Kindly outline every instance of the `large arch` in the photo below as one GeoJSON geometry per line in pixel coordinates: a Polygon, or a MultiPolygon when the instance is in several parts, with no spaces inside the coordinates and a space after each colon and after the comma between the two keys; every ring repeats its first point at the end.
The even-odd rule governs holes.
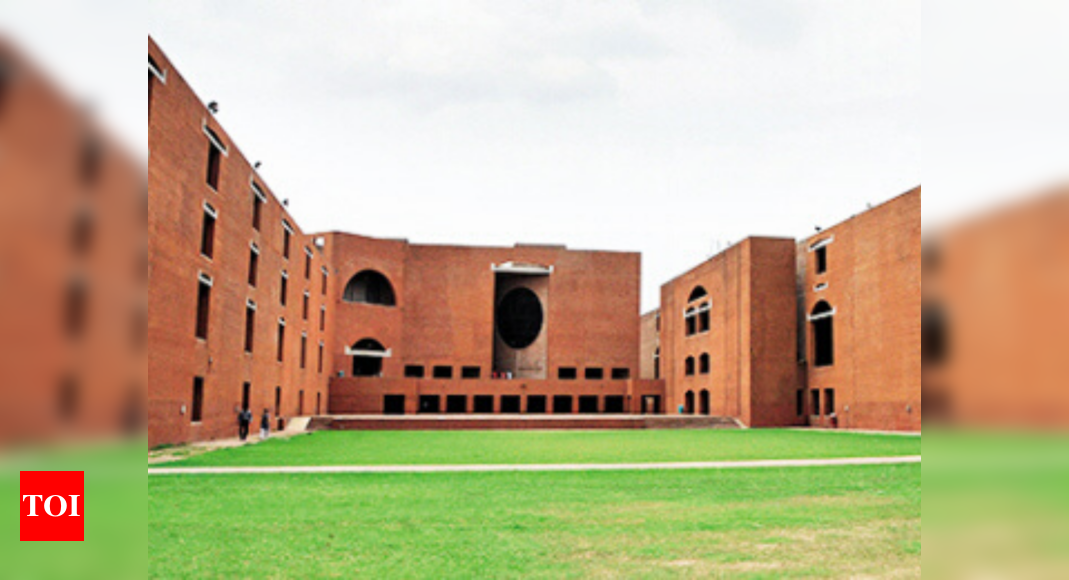
{"type": "Polygon", "coordinates": [[[385,347],[375,339],[369,338],[365,338],[358,341],[352,346],[353,358],[353,364],[352,375],[355,377],[378,377],[382,376],[383,359],[387,356],[387,351],[385,347]]]}
{"type": "Polygon", "coordinates": [[[813,345],[813,367],[826,367],[834,365],[834,317],[835,311],[827,302],[822,300],[817,303],[812,310],[809,318],[812,329],[813,345]]]}
{"type": "Polygon", "coordinates": [[[374,304],[386,306],[396,306],[396,298],[394,290],[387,277],[375,270],[363,270],[353,276],[347,284],[343,296],[343,301],[351,303],[359,303],[374,304]]]}

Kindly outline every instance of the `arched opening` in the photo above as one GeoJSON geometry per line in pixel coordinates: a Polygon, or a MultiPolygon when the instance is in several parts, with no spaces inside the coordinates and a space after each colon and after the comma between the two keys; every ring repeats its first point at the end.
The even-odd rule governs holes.
{"type": "Polygon", "coordinates": [[[694,357],[687,357],[685,361],[685,372],[686,376],[693,376],[695,373],[695,361],[694,357]]]}
{"type": "Polygon", "coordinates": [[[835,311],[826,301],[820,301],[814,307],[809,318],[812,327],[813,345],[813,366],[818,367],[825,367],[834,365],[834,334],[833,323],[835,311]]]}
{"type": "Polygon", "coordinates": [[[685,401],[684,410],[685,414],[693,414],[694,412],[695,396],[693,391],[687,391],[685,395],[685,401]]]}
{"type": "Polygon", "coordinates": [[[522,350],[534,343],[542,332],[545,315],[540,299],[535,292],[525,287],[518,287],[508,292],[498,305],[496,315],[496,324],[498,334],[508,347],[515,350],[522,350]]]}
{"type": "Polygon", "coordinates": [[[689,295],[688,302],[692,302],[699,299],[709,296],[707,292],[701,285],[695,287],[689,295]]]}
{"type": "Polygon", "coordinates": [[[355,377],[378,377],[382,375],[383,360],[387,354],[385,349],[382,344],[373,339],[365,338],[354,344],[352,348],[353,356],[353,368],[352,375],[355,377]]]}
{"type": "Polygon", "coordinates": [[[364,270],[353,276],[348,283],[343,294],[343,301],[351,303],[359,303],[374,304],[386,306],[395,306],[396,302],[394,290],[388,279],[382,274],[373,270],[364,270]]]}
{"type": "Polygon", "coordinates": [[[708,390],[704,389],[700,391],[699,398],[699,404],[700,414],[705,415],[710,415],[710,395],[708,390]]]}
{"type": "Polygon", "coordinates": [[[707,353],[703,353],[699,358],[699,370],[700,374],[709,374],[710,370],[710,357],[707,353]]]}

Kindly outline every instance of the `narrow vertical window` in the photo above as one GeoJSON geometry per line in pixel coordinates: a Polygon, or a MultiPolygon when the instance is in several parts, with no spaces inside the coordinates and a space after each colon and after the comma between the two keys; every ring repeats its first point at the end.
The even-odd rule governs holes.
{"type": "Polygon", "coordinates": [[[214,244],[217,215],[216,210],[210,205],[205,203],[203,207],[204,214],[203,215],[201,245],[201,254],[209,258],[213,258],[214,252],[214,244]]]}
{"type": "Polygon", "coordinates": [[[821,414],[820,399],[820,393],[819,389],[814,389],[810,391],[811,399],[810,415],[818,416],[821,414]]]}
{"type": "Polygon", "coordinates": [[[258,278],[258,269],[260,252],[258,247],[254,242],[250,247],[250,252],[248,272],[248,285],[255,288],[257,286],[258,278]]]}
{"type": "Polygon", "coordinates": [[[310,305],[310,295],[308,291],[305,291],[303,295],[303,303],[302,308],[303,320],[306,321],[309,319],[310,305]]]}
{"type": "Polygon", "coordinates": [[[328,271],[325,266],[321,271],[322,274],[321,279],[321,295],[326,296],[327,294],[328,271]]]}
{"type": "Polygon", "coordinates": [[[283,362],[284,358],[285,340],[285,332],[286,324],[284,319],[279,319],[278,323],[277,342],[277,362],[283,362]]]}
{"type": "Polygon", "coordinates": [[[825,409],[824,414],[829,416],[835,413],[835,389],[825,389],[824,393],[824,397],[825,409]]]}
{"type": "Polygon", "coordinates": [[[280,292],[280,303],[283,307],[287,305],[288,283],[288,274],[285,270],[281,273],[280,292]]]}
{"type": "Polygon", "coordinates": [[[252,184],[253,195],[252,222],[252,226],[256,231],[260,231],[261,227],[263,208],[266,203],[267,198],[258,184],[254,181],[252,184]]]}
{"type": "Polygon", "coordinates": [[[310,280],[311,273],[312,269],[312,263],[313,255],[312,250],[306,247],[305,250],[305,272],[304,274],[305,280],[310,280]]]}
{"type": "Polygon", "coordinates": [[[204,379],[201,377],[194,377],[193,386],[191,412],[191,423],[198,423],[202,422],[203,416],[204,384],[204,379]]]}
{"type": "Polygon", "coordinates": [[[281,387],[276,387],[275,394],[275,398],[274,413],[276,417],[281,415],[281,411],[282,391],[281,387]]]}
{"type": "Polygon", "coordinates": [[[318,345],[318,350],[317,371],[319,374],[323,374],[324,356],[324,344],[321,340],[318,345]]]}
{"type": "Polygon", "coordinates": [[[253,351],[255,328],[255,323],[256,307],[255,303],[249,300],[246,307],[245,340],[245,353],[252,353],[253,351]]]}
{"type": "Polygon", "coordinates": [[[292,228],[287,221],[283,220],[282,224],[283,228],[283,257],[288,260],[290,258],[291,238],[293,233],[292,228]]]}
{"type": "Polygon", "coordinates": [[[204,127],[204,131],[208,137],[208,154],[206,183],[214,190],[218,191],[221,171],[222,158],[226,153],[226,149],[219,138],[211,129],[204,127]]]}
{"type": "Polygon", "coordinates": [[[211,291],[213,283],[211,278],[205,275],[201,274],[199,280],[198,287],[197,311],[195,337],[206,341],[208,337],[210,307],[211,299],[211,291]]]}
{"type": "Polygon", "coordinates": [[[306,368],[307,354],[307,333],[302,333],[301,339],[300,356],[300,367],[302,370],[306,368]]]}
{"type": "Polygon", "coordinates": [[[827,270],[827,246],[823,246],[817,249],[814,252],[816,263],[816,274],[824,274],[827,270]]]}
{"type": "Polygon", "coordinates": [[[320,310],[319,324],[319,328],[320,332],[324,332],[326,324],[326,306],[322,306],[320,310]]]}

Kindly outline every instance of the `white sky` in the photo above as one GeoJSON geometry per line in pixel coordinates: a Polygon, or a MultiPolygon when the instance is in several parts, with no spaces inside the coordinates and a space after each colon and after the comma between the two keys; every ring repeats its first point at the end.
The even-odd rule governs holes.
{"type": "Polygon", "coordinates": [[[754,234],[801,237],[920,184],[921,9],[919,1],[646,1],[252,2],[181,1],[149,3],[150,31],[203,99],[221,103],[220,120],[251,161],[263,160],[262,174],[307,231],[334,229],[419,242],[469,244],[562,243],[572,247],[643,252],[643,309],[657,306],[660,284],[705,259],[723,245],[754,234]]]}

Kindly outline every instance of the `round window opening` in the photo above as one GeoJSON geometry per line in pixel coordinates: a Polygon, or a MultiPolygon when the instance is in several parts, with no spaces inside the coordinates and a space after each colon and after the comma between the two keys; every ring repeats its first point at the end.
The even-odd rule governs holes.
{"type": "Polygon", "coordinates": [[[542,306],[540,300],[534,292],[526,288],[517,288],[508,292],[497,307],[497,326],[498,332],[504,342],[512,349],[523,349],[531,345],[538,337],[542,329],[544,317],[542,306]]]}

